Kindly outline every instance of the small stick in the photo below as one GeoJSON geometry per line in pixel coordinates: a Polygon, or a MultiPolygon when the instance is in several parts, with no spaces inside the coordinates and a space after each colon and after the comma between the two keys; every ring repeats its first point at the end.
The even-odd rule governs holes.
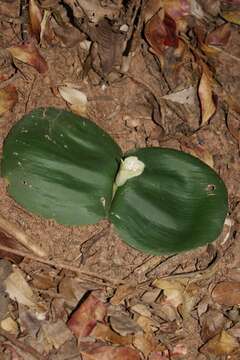
{"type": "Polygon", "coordinates": [[[32,239],[22,231],[15,225],[11,223],[0,215],[0,228],[9,235],[14,238],[29,250],[33,252],[36,256],[42,257],[46,257],[48,256],[47,252],[40,247],[36,244],[34,243],[33,239],[32,239]]]}
{"type": "Polygon", "coordinates": [[[84,270],[82,270],[77,267],[63,263],[58,263],[54,261],[32,255],[19,250],[16,250],[0,244],[0,250],[6,251],[20,256],[28,258],[35,261],[49,265],[54,267],[68,270],[76,273],[79,275],[94,277],[108,283],[116,285],[120,283],[119,282],[118,280],[109,278],[110,277],[105,277],[96,273],[90,271],[84,270]]]}

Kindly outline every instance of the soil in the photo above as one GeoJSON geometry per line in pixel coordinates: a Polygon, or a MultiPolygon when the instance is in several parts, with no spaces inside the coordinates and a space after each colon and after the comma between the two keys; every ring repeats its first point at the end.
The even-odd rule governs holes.
{"type": "MultiPolygon", "coordinates": [[[[5,2],[0,5],[1,49],[1,73],[10,74],[7,80],[1,82],[1,90],[10,84],[17,89],[18,101],[0,118],[0,145],[2,150],[4,140],[12,126],[25,114],[38,107],[54,107],[68,109],[70,105],[61,97],[57,87],[64,85],[77,88],[86,94],[88,117],[111,135],[124,151],[134,148],[155,146],[172,148],[191,153],[211,165],[225,182],[229,195],[229,212],[221,236],[213,243],[198,249],[172,256],[150,256],[130,247],[120,239],[106,219],[95,225],[79,227],[68,227],[58,224],[53,220],[46,220],[28,212],[8,196],[6,182],[1,178],[0,187],[0,215],[15,226],[49,254],[45,262],[37,261],[31,252],[18,263],[38,297],[49,307],[59,292],[59,283],[64,277],[79,278],[82,287],[98,295],[100,290],[105,302],[110,303],[121,286],[133,285],[131,291],[122,294],[122,299],[114,305],[120,310],[128,311],[128,316],[136,320],[136,312],[131,312],[131,307],[140,303],[149,309],[152,319],[162,324],[152,334],[158,345],[148,353],[134,344],[141,357],[149,360],[160,359],[240,359],[239,345],[231,351],[209,350],[209,339],[225,331],[240,342],[240,334],[230,330],[240,326],[239,302],[229,305],[224,301],[215,301],[212,292],[217,283],[237,281],[239,291],[240,278],[239,274],[240,260],[239,203],[240,197],[239,174],[239,113],[237,108],[239,83],[240,57],[239,25],[230,22],[231,36],[216,58],[205,54],[202,58],[214,72],[215,84],[212,90],[217,111],[203,125],[200,100],[196,90],[192,105],[163,100],[163,96],[193,86],[197,89],[201,76],[201,67],[192,52],[188,52],[182,61],[181,57],[169,62],[165,60],[164,72],[161,68],[159,57],[149,50],[149,43],[143,33],[143,5],[141,1],[128,2],[106,1],[102,11],[107,11],[107,15],[118,30],[121,25],[128,24],[128,30],[133,26],[134,30],[128,32],[131,42],[130,51],[125,61],[130,63],[123,72],[122,57],[113,49],[115,60],[106,72],[103,67],[104,57],[96,60],[105,45],[79,25],[76,43],[71,44],[54,30],[56,22],[52,13],[59,11],[66,26],[74,27],[73,19],[83,17],[86,24],[93,28],[100,20],[89,21],[89,12],[70,0],[65,3],[56,1],[49,5],[52,17],[41,43],[29,35],[28,41],[34,41],[48,67],[47,71],[40,73],[34,67],[11,56],[6,49],[23,43],[21,36],[22,32],[19,19],[20,1],[5,2]],[[172,314],[159,309],[163,299],[148,303],[142,294],[154,290],[153,281],[162,277],[179,282],[184,279],[184,287],[189,297],[189,291],[194,294],[193,306],[172,314]],[[225,321],[208,337],[201,334],[207,332],[203,316],[207,312],[215,325],[213,310],[223,315],[225,321]],[[53,283],[43,291],[32,284],[35,274],[46,274],[53,283]],[[81,44],[86,39],[96,44],[95,53],[89,54],[81,44]],[[179,355],[172,354],[177,343],[182,345],[186,351],[179,355]],[[83,276],[74,272],[75,268],[83,272],[83,276]],[[179,61],[180,67],[175,66],[174,62],[179,61]]],[[[2,359],[25,359],[32,358],[28,348],[20,349],[18,344],[0,332],[2,359]],[[19,356],[14,358],[13,347],[19,356]]],[[[223,22],[222,18],[208,13],[206,3],[203,11],[209,22],[191,15],[192,30],[199,25],[207,32],[223,22]]],[[[70,340],[58,349],[43,350],[32,344],[37,351],[50,359],[66,359],[72,357],[70,340]]],[[[75,359],[98,359],[98,357],[87,357],[74,342],[75,359]]],[[[18,338],[26,343],[25,335],[20,331],[18,338]]],[[[15,320],[19,317],[18,308],[14,308],[15,320]]],[[[42,10],[47,9],[46,2],[41,0],[42,10]]],[[[124,38],[126,33],[113,30],[124,38]]],[[[48,321],[55,321],[51,312],[48,321]]]]}

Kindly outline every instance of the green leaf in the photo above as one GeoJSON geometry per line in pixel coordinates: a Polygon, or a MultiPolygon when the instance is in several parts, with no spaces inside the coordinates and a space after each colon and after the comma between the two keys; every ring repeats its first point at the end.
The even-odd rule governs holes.
{"type": "Polygon", "coordinates": [[[92,122],[67,111],[51,108],[44,108],[36,110],[25,116],[14,126],[5,140],[2,163],[2,176],[6,178],[9,184],[8,191],[14,199],[28,210],[44,217],[54,219],[60,223],[68,225],[75,225],[95,223],[102,218],[107,217],[112,197],[113,181],[117,172],[122,154],[121,150],[110,136],[92,122]]]}
{"type": "Polygon", "coordinates": [[[135,156],[146,165],[141,175],[131,178],[122,186],[118,187],[111,207],[110,218],[121,238],[125,240],[128,244],[136,248],[156,255],[166,253],[175,253],[200,246],[215,240],[221,232],[228,208],[227,199],[227,191],[223,182],[213,170],[197,158],[182,152],[168,149],[152,148],[146,148],[131,152],[128,156],[135,156]]]}

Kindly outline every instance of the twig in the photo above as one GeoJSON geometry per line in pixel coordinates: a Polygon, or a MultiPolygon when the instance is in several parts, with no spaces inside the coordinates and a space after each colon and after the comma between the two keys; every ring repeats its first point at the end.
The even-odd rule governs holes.
{"type": "Polygon", "coordinates": [[[105,284],[106,285],[110,285],[108,284],[115,285],[121,283],[118,280],[109,278],[110,277],[105,277],[96,273],[90,271],[84,270],[79,269],[81,268],[64,263],[58,263],[52,260],[48,260],[44,258],[38,257],[24,252],[19,250],[16,250],[0,244],[0,250],[6,251],[20,256],[28,258],[32,260],[52,266],[57,268],[64,269],[74,272],[79,275],[83,276],[94,277],[94,278],[102,280],[105,284]]]}
{"type": "Polygon", "coordinates": [[[39,353],[39,352],[29,345],[25,344],[26,343],[22,342],[15,338],[15,336],[7,332],[2,329],[0,329],[0,335],[2,336],[9,341],[15,346],[24,352],[29,354],[38,360],[48,360],[48,357],[45,356],[39,353]]]}
{"type": "Polygon", "coordinates": [[[47,257],[48,255],[46,251],[41,248],[41,247],[34,243],[33,239],[31,238],[22,231],[15,225],[11,223],[0,215],[0,228],[9,235],[14,238],[20,243],[35,254],[36,255],[40,257],[47,257]]]}

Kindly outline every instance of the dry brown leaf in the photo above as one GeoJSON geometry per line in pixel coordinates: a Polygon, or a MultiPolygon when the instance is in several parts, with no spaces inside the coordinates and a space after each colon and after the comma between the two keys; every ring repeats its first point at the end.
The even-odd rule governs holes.
{"type": "Polygon", "coordinates": [[[218,304],[231,306],[240,304],[240,282],[236,281],[225,281],[218,283],[215,287],[212,292],[212,297],[214,301],[218,303],[218,304]]]}
{"type": "Polygon", "coordinates": [[[217,356],[227,355],[234,351],[234,350],[239,348],[239,343],[236,338],[229,334],[225,331],[223,330],[222,332],[211,339],[200,349],[201,352],[214,355],[217,356]]]}
{"type": "Polygon", "coordinates": [[[48,351],[49,351],[53,349],[58,349],[67,341],[71,339],[73,335],[67,326],[63,321],[59,319],[58,321],[54,323],[46,322],[42,325],[40,330],[37,336],[38,340],[42,343],[44,343],[44,348],[48,351]]]}
{"type": "Polygon", "coordinates": [[[113,330],[122,336],[127,336],[125,335],[133,334],[141,330],[140,329],[140,328],[136,322],[128,316],[124,314],[121,314],[121,312],[119,312],[109,317],[109,321],[113,330]]]}
{"type": "Polygon", "coordinates": [[[205,42],[207,45],[218,46],[224,46],[227,44],[231,34],[231,28],[230,24],[227,23],[220,26],[215,29],[208,34],[205,40],[205,42]]]}
{"type": "Polygon", "coordinates": [[[84,302],[80,304],[80,306],[73,313],[68,321],[67,325],[74,334],[74,335],[78,337],[83,336],[88,336],[96,325],[98,321],[103,321],[106,314],[107,309],[106,305],[99,300],[94,295],[90,294],[84,302]]]}
{"type": "Polygon", "coordinates": [[[45,60],[40,54],[36,46],[32,43],[27,43],[17,46],[13,46],[8,48],[9,51],[14,58],[34,67],[39,73],[44,73],[49,69],[45,60]]]}
{"type": "Polygon", "coordinates": [[[6,112],[12,110],[14,106],[17,103],[18,99],[18,95],[15,86],[11,85],[8,85],[7,87],[0,89],[0,116],[1,116],[6,112]]]}
{"type": "Polygon", "coordinates": [[[239,25],[240,25],[240,10],[226,10],[221,13],[221,16],[226,20],[234,24],[239,25]]]}
{"type": "Polygon", "coordinates": [[[222,330],[224,325],[226,321],[226,319],[222,313],[223,312],[221,312],[217,310],[209,310],[201,316],[200,320],[201,326],[201,337],[204,343],[205,342],[209,340],[209,339],[214,337],[216,335],[222,330]]]}
{"type": "Polygon", "coordinates": [[[210,71],[206,65],[202,63],[202,73],[198,88],[198,93],[200,101],[201,107],[201,125],[205,125],[210,119],[214,114],[216,111],[216,107],[213,98],[213,92],[212,75],[210,71]]]}
{"type": "Polygon", "coordinates": [[[42,15],[40,8],[35,0],[29,0],[29,10],[30,28],[31,34],[35,36],[38,41],[40,40],[41,29],[42,15]]]}
{"type": "Polygon", "coordinates": [[[169,304],[175,307],[177,307],[184,302],[184,300],[185,286],[180,283],[180,282],[172,280],[158,279],[153,282],[153,285],[164,290],[164,294],[166,298],[166,301],[164,301],[165,304],[169,304]]]}
{"type": "Polygon", "coordinates": [[[69,306],[73,307],[77,306],[77,304],[82,298],[86,292],[86,289],[82,287],[81,283],[79,282],[77,278],[73,278],[68,276],[65,276],[60,282],[58,286],[58,289],[59,293],[63,296],[64,300],[69,306]]]}
{"type": "Polygon", "coordinates": [[[134,295],[136,291],[136,287],[135,285],[127,284],[123,284],[118,287],[113,297],[111,298],[110,303],[113,305],[118,305],[123,301],[129,297],[134,295]]]}
{"type": "Polygon", "coordinates": [[[89,342],[91,343],[83,342],[79,344],[79,349],[82,355],[83,359],[84,360],[137,360],[141,360],[140,353],[136,350],[133,349],[129,347],[116,347],[95,343],[89,342]]]}
{"type": "Polygon", "coordinates": [[[144,304],[136,304],[130,307],[131,311],[133,311],[143,316],[151,318],[152,314],[151,316],[151,312],[148,307],[144,304]]]}
{"type": "Polygon", "coordinates": [[[131,335],[125,336],[121,336],[111,330],[111,328],[107,325],[99,323],[97,323],[97,324],[93,330],[90,334],[90,336],[93,336],[100,340],[101,340],[113,343],[111,344],[124,345],[131,345],[132,343],[133,338],[131,335]]]}
{"type": "Polygon", "coordinates": [[[87,110],[88,102],[87,97],[85,93],[73,87],[67,86],[59,86],[58,89],[60,94],[65,101],[68,102],[70,109],[74,112],[81,116],[87,116],[87,110]]]}
{"type": "Polygon", "coordinates": [[[156,339],[153,333],[148,333],[142,334],[144,333],[138,333],[134,335],[133,344],[136,348],[144,354],[145,358],[147,358],[151,352],[158,350],[157,348],[159,344],[156,339]]]}
{"type": "Polygon", "coordinates": [[[155,321],[154,320],[144,316],[140,315],[137,320],[137,324],[143,329],[145,333],[150,333],[156,331],[160,325],[155,321]]]}

